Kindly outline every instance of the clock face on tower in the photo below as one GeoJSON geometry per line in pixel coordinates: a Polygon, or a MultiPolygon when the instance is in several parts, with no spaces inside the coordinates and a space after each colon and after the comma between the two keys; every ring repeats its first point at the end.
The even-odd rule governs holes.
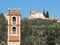
{"type": "Polygon", "coordinates": [[[12,42],[11,45],[17,45],[17,43],[16,42],[12,42]]]}

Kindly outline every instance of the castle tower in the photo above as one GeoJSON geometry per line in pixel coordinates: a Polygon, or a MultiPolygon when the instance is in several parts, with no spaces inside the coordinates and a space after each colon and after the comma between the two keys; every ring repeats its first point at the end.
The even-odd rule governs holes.
{"type": "Polygon", "coordinates": [[[7,45],[20,45],[20,10],[18,9],[17,13],[15,9],[12,11],[9,9],[8,10],[8,36],[7,45]]]}
{"type": "Polygon", "coordinates": [[[56,19],[55,18],[54,15],[54,12],[52,12],[52,14],[50,18],[52,20],[56,19]]]}

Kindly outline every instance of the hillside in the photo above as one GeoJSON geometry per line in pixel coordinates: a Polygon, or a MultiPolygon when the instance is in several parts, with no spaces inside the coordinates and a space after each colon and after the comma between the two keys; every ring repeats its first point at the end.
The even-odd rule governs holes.
{"type": "Polygon", "coordinates": [[[21,44],[24,45],[48,45],[46,44],[52,45],[59,44],[60,43],[59,39],[60,40],[58,37],[60,37],[60,32],[59,34],[60,29],[59,26],[60,28],[60,24],[55,21],[57,20],[53,20],[39,19],[35,19],[31,20],[26,18],[27,19],[22,19],[21,22],[21,37],[22,41],[21,44]]]}
{"type": "MultiPolygon", "coordinates": [[[[46,44],[50,45],[54,45],[57,44],[55,45],[59,44],[60,45],[60,23],[57,23],[56,20],[52,20],[40,19],[35,19],[31,20],[26,18],[22,19],[21,20],[21,45],[48,45],[46,44]]],[[[6,45],[7,43],[7,28],[8,24],[7,26],[7,21],[3,15],[3,12],[0,16],[0,45],[6,45]]]]}

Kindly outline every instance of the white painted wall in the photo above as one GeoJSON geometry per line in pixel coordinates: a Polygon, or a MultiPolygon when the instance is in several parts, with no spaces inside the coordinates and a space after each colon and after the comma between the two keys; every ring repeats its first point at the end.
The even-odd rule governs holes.
{"type": "Polygon", "coordinates": [[[8,13],[4,13],[4,17],[8,20],[8,15],[7,17],[8,13]]]}
{"type": "Polygon", "coordinates": [[[43,13],[38,12],[40,13],[36,12],[35,14],[31,14],[31,17],[30,15],[29,19],[33,19],[38,18],[45,19],[46,18],[43,14],[43,13]]]}

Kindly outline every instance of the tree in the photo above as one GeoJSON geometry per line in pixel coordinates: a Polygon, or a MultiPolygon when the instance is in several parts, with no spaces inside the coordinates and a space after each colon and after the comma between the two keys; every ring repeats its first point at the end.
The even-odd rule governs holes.
{"type": "Polygon", "coordinates": [[[45,14],[45,10],[43,10],[43,15],[47,18],[49,18],[49,12],[47,10],[45,14]]]}
{"type": "Polygon", "coordinates": [[[45,11],[45,10],[43,10],[43,14],[46,18],[45,11]]]}
{"type": "Polygon", "coordinates": [[[0,13],[0,41],[2,41],[6,43],[7,43],[7,22],[6,18],[5,18],[3,13],[0,13]]]}
{"type": "Polygon", "coordinates": [[[47,36],[47,41],[48,45],[55,45],[55,35],[51,29],[49,33],[48,31],[49,34],[47,36]]]}
{"type": "Polygon", "coordinates": [[[45,15],[48,19],[49,17],[49,13],[50,12],[46,11],[46,15],[45,15]]]}
{"type": "Polygon", "coordinates": [[[56,25],[54,24],[52,26],[49,25],[47,27],[48,28],[48,34],[47,34],[47,43],[48,45],[55,45],[57,43],[55,41],[56,38],[55,38],[56,37],[56,25]],[[49,28],[48,28],[49,27],[49,28]]]}

